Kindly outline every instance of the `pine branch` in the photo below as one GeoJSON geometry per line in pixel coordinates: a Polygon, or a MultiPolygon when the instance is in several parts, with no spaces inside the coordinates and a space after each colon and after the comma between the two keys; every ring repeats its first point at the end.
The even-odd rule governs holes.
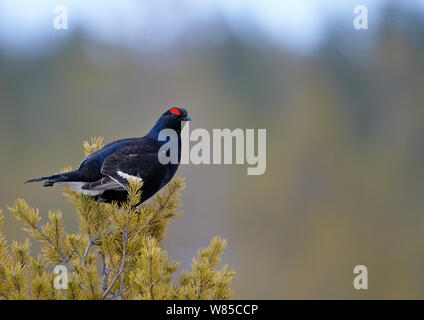
{"type": "Polygon", "coordinates": [[[102,299],[105,299],[109,293],[115,283],[119,277],[123,272],[125,267],[126,253],[127,246],[128,242],[128,236],[129,220],[128,223],[126,227],[126,231],[123,236],[124,244],[122,256],[122,262],[119,270],[115,275],[115,276],[109,286],[104,293],[102,299]]]}
{"type": "MultiPolygon", "coordinates": [[[[61,258],[61,262],[65,264],[73,273],[77,275],[75,267],[70,264],[69,261],[71,258],[71,256],[66,256],[58,246],[58,243],[54,241],[49,237],[39,228],[37,224],[39,220],[38,217],[35,219],[28,216],[22,211],[19,210],[19,204],[23,205],[23,208],[28,208],[28,206],[24,200],[18,199],[14,208],[9,207],[9,211],[11,211],[18,219],[22,221],[28,226],[35,232],[59,254],[61,258]],[[34,222],[37,221],[37,223],[34,222]]],[[[83,283],[79,280],[80,285],[86,290],[88,290],[83,283]]],[[[54,229],[57,230],[57,228],[54,229]]]]}
{"type": "MultiPolygon", "coordinates": [[[[172,219],[180,214],[177,210],[181,204],[180,195],[185,186],[183,178],[175,178],[147,204],[139,205],[143,184],[136,181],[129,181],[128,200],[119,207],[116,203],[108,204],[98,203],[91,197],[79,194],[66,187],[63,194],[75,207],[79,218],[79,231],[75,234],[66,234],[62,220],[62,213],[58,210],[48,212],[49,221],[42,225],[38,210],[29,207],[25,200],[18,199],[9,210],[23,225],[23,230],[42,243],[42,254],[36,259],[30,256],[31,241],[27,240],[21,243],[13,241],[10,246],[0,231],[0,299],[7,299],[118,299],[230,299],[233,293],[229,287],[235,272],[226,266],[217,271],[226,241],[220,238],[214,238],[208,248],[203,248],[199,250],[197,259],[193,259],[192,271],[188,273],[183,271],[180,278],[180,285],[174,285],[173,276],[178,267],[178,263],[172,261],[160,246],[162,240],[166,232],[166,227],[172,219]],[[57,290],[54,286],[55,275],[45,265],[53,266],[59,264],[65,265],[70,272],[67,290],[57,290]]],[[[103,145],[101,138],[92,138],[91,143],[84,142],[84,150],[86,156],[100,149],[103,145]]],[[[3,224],[3,216],[0,209],[0,229],[3,224]]]]}

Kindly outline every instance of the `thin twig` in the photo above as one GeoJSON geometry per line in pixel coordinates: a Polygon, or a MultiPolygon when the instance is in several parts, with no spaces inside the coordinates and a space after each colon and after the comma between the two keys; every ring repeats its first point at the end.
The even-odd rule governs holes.
{"type": "Polygon", "coordinates": [[[94,241],[90,238],[89,237],[89,242],[84,252],[84,260],[85,260],[88,254],[91,247],[94,243],[94,241]]]}
{"type": "Polygon", "coordinates": [[[150,255],[149,258],[149,264],[150,280],[150,292],[151,300],[155,300],[154,294],[153,291],[154,284],[153,279],[152,261],[152,255],[150,255]]]}
{"type": "Polygon", "coordinates": [[[121,295],[121,299],[123,298],[122,293],[123,295],[123,289],[125,281],[125,274],[124,274],[121,279],[120,289],[121,295]]]}
{"type": "Polygon", "coordinates": [[[106,263],[105,259],[105,255],[101,252],[99,252],[99,253],[102,258],[102,280],[101,287],[104,292],[107,288],[107,284],[110,272],[110,270],[106,263]]]}
{"type": "Polygon", "coordinates": [[[128,242],[128,233],[129,223],[129,219],[128,219],[125,232],[123,236],[124,240],[123,252],[122,257],[122,262],[119,270],[115,275],[112,281],[109,286],[104,293],[102,299],[105,299],[111,290],[113,286],[119,277],[123,272],[125,267],[126,253],[127,246],[128,242]]]}
{"type": "Polygon", "coordinates": [[[115,294],[112,296],[106,299],[108,300],[112,300],[123,295],[129,288],[130,287],[128,287],[124,289],[119,292],[120,293],[115,294]]]}

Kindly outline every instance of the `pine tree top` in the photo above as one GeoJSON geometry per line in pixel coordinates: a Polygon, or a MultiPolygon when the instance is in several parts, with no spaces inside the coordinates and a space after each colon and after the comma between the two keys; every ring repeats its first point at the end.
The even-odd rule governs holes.
{"type": "MultiPolygon", "coordinates": [[[[227,244],[226,240],[219,237],[213,238],[208,248],[199,249],[197,258],[193,258],[192,271],[182,271],[178,284],[174,284],[173,278],[179,264],[169,258],[167,252],[161,248],[161,243],[171,220],[180,214],[180,195],[185,186],[184,179],[175,178],[147,204],[134,207],[139,201],[142,189],[142,182],[130,180],[127,202],[122,205],[98,203],[91,197],[79,194],[68,188],[64,188],[64,196],[75,206],[79,219],[79,229],[77,234],[66,234],[61,210],[53,210],[48,213],[48,222],[42,224],[38,209],[31,208],[24,199],[19,199],[7,210],[23,224],[23,229],[35,240],[42,243],[41,252],[34,258],[30,253],[31,243],[28,239],[23,242],[12,241],[11,245],[0,231],[0,299],[196,299],[230,299],[233,294],[230,285],[235,272],[226,265],[219,271],[220,258],[227,244]]],[[[83,142],[86,156],[101,148],[103,144],[102,137],[83,142]]],[[[4,216],[0,209],[0,230],[3,225],[4,216]]]]}

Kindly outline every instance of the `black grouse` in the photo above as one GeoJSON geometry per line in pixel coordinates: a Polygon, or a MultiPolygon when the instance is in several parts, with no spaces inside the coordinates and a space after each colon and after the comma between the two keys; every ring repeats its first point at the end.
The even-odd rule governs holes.
{"type": "Polygon", "coordinates": [[[182,121],[191,121],[185,109],[174,107],[165,112],[159,119],[147,135],[141,138],[132,138],[117,140],[106,145],[83,160],[78,169],[70,172],[43,177],[38,179],[28,180],[27,183],[47,180],[43,187],[51,187],[56,183],[68,186],[77,192],[95,197],[97,201],[106,202],[116,201],[121,203],[127,200],[127,193],[128,179],[139,179],[143,181],[141,203],[150,198],[170,181],[176,172],[181,159],[181,131],[182,121]],[[165,141],[159,141],[159,133],[164,129],[174,129],[178,137],[178,164],[172,161],[167,164],[162,164],[159,158],[159,150],[169,139],[165,141]]]}

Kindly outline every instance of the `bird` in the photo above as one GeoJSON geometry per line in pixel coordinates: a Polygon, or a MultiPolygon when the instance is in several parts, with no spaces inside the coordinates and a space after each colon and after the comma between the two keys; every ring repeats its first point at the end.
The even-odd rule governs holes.
{"type": "MultiPolygon", "coordinates": [[[[64,173],[56,174],[26,181],[28,183],[44,181],[44,187],[51,187],[56,184],[67,186],[78,193],[94,197],[97,202],[103,202],[107,203],[116,202],[120,205],[126,201],[128,196],[127,189],[130,179],[135,179],[143,182],[140,204],[147,200],[155,194],[171,180],[177,171],[181,157],[181,133],[183,122],[192,120],[185,109],[180,107],[172,107],[161,115],[151,130],[143,137],[120,139],[107,144],[84,159],[76,170],[64,173]],[[160,149],[168,140],[160,138],[160,132],[165,129],[174,130],[178,137],[178,162],[174,161],[165,164],[160,158],[164,151],[160,149]]],[[[169,154],[170,150],[164,153],[169,154]]]]}

